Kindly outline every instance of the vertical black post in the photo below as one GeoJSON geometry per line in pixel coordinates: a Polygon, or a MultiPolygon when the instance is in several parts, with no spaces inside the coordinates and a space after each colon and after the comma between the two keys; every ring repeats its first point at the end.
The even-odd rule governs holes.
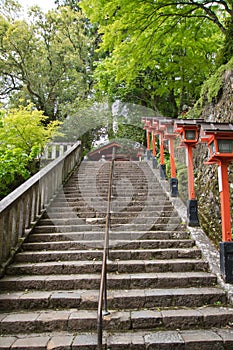
{"type": "Polygon", "coordinates": [[[150,160],[151,156],[151,150],[147,150],[147,160],[150,160]]]}
{"type": "Polygon", "coordinates": [[[166,170],[166,164],[160,164],[160,179],[164,180],[167,179],[166,170]]]}
{"type": "Polygon", "coordinates": [[[191,226],[199,226],[198,211],[198,201],[196,199],[192,199],[187,201],[187,209],[188,225],[191,226]]]}
{"type": "Polygon", "coordinates": [[[176,178],[171,178],[170,181],[170,192],[172,197],[177,197],[178,195],[178,179],[176,178]]]}
{"type": "Polygon", "coordinates": [[[152,158],[152,167],[153,169],[157,169],[158,166],[157,159],[154,155],[152,158]]]}

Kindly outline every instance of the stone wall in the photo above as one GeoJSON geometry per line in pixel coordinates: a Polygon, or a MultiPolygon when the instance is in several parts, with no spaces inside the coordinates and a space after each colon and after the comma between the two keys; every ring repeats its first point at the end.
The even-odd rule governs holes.
{"type": "MultiPolygon", "coordinates": [[[[221,230],[220,200],[219,195],[217,169],[217,165],[205,165],[203,164],[208,157],[208,153],[206,145],[198,145],[198,146],[194,153],[196,176],[196,195],[199,205],[199,216],[202,227],[208,235],[217,245],[222,236],[221,230]]],[[[217,97],[213,98],[211,102],[206,104],[202,110],[200,117],[207,121],[220,122],[229,122],[233,123],[233,70],[228,70],[223,74],[222,85],[219,91],[217,97]]],[[[233,221],[233,164],[229,168],[229,178],[231,193],[231,203],[232,223],[233,221]]]]}
{"type": "Polygon", "coordinates": [[[213,98],[212,102],[207,104],[203,109],[200,117],[205,119],[206,121],[229,122],[233,122],[233,70],[229,70],[224,73],[222,86],[219,91],[217,97],[213,98]]]}

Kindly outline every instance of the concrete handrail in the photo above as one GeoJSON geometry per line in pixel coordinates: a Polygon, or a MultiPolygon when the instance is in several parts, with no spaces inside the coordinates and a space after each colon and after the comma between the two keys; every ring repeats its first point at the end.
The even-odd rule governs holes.
{"type": "Polygon", "coordinates": [[[42,159],[49,160],[55,159],[62,155],[69,149],[73,146],[74,142],[50,142],[52,143],[48,143],[45,148],[42,157],[42,159]]]}
{"type": "Polygon", "coordinates": [[[56,159],[29,179],[3,199],[0,202],[0,276],[4,273],[5,268],[11,260],[25,239],[55,195],[69,177],[73,170],[81,161],[81,142],[77,142],[70,148],[63,155],[56,159]]]}

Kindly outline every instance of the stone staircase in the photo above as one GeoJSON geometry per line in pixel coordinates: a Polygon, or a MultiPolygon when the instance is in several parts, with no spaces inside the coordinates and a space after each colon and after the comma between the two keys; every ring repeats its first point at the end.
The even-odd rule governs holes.
{"type": "MultiPolygon", "coordinates": [[[[209,272],[207,263],[161,187],[159,182],[146,162],[116,162],[111,212],[110,249],[108,268],[108,307],[110,314],[104,317],[104,342],[106,349],[130,349],[193,350],[197,349],[212,350],[233,349],[233,308],[228,303],[226,294],[217,284],[216,276],[209,272]]],[[[6,275],[0,280],[0,349],[97,349],[97,308],[102,260],[102,252],[105,223],[106,204],[109,170],[110,164],[106,162],[84,162],[49,207],[20,252],[16,254],[14,262],[8,267],[6,275]]]]}

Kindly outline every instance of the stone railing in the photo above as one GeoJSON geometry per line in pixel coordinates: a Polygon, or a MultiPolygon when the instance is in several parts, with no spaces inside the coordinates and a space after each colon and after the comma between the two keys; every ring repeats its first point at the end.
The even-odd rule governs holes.
{"type": "Polygon", "coordinates": [[[81,146],[80,142],[77,142],[61,156],[53,161],[48,165],[24,183],[2,200],[0,202],[0,276],[4,273],[5,268],[11,260],[16,252],[20,247],[25,239],[41,216],[46,208],[59,190],[69,177],[73,170],[81,162],[81,146]]]}
{"type": "Polygon", "coordinates": [[[74,142],[73,143],[69,142],[52,142],[54,143],[50,143],[46,146],[42,156],[42,159],[51,160],[53,160],[64,154],[65,152],[73,146],[74,142]]]}

